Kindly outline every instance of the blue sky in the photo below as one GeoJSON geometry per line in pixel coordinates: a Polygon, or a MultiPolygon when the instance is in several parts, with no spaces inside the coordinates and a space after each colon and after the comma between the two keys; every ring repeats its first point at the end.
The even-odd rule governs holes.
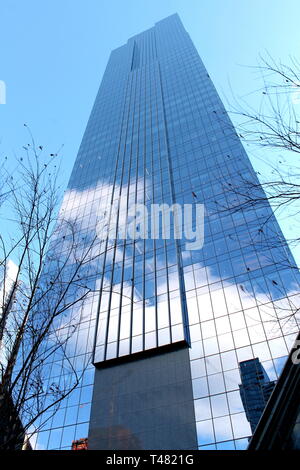
{"type": "MultiPolygon", "coordinates": [[[[37,141],[52,152],[64,144],[62,160],[62,181],[66,186],[87,121],[94,100],[111,50],[125,43],[129,37],[150,27],[157,21],[175,12],[179,14],[197,49],[214,83],[222,98],[231,100],[231,88],[237,97],[245,96],[260,86],[255,74],[245,66],[257,64],[259,55],[267,51],[276,59],[287,61],[289,56],[297,56],[299,49],[299,30],[300,2],[296,0],[192,0],[43,0],[4,0],[1,5],[0,30],[1,58],[0,79],[5,81],[7,89],[7,103],[0,106],[0,156],[18,154],[28,138],[23,125],[24,121],[29,125],[37,141]]],[[[294,229],[290,222],[283,222],[284,231],[289,235],[294,229]]],[[[260,161],[253,159],[253,163],[260,170],[260,161]]],[[[255,103],[255,96],[249,95],[247,99],[255,103]]]]}

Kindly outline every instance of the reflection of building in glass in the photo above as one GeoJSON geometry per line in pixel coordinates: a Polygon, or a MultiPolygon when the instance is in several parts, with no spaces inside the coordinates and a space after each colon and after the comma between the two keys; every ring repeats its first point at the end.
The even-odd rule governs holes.
{"type": "Polygon", "coordinates": [[[251,430],[254,431],[258,423],[262,413],[271,394],[275,385],[275,381],[270,381],[268,376],[261,364],[258,358],[247,360],[239,363],[241,379],[240,390],[241,397],[248,421],[250,422],[251,430]]]}
{"type": "MultiPolygon", "coordinates": [[[[151,204],[205,204],[205,238],[203,249],[187,250],[183,239],[133,239],[103,241],[100,257],[91,267],[87,281],[101,288],[91,296],[78,313],[82,318],[72,357],[79,368],[84,358],[94,352],[94,359],[80,387],[64,401],[53,419],[38,436],[37,448],[68,449],[72,440],[88,435],[89,448],[193,449],[244,449],[252,433],[240,395],[239,363],[258,357],[271,381],[276,380],[298,329],[296,319],[286,322],[288,311],[296,306],[299,289],[299,272],[289,267],[294,262],[270,207],[249,207],[243,212],[229,212],[221,209],[236,200],[228,186],[241,184],[241,177],[258,183],[257,177],[210,78],[178,16],[173,14],[148,30],[129,39],[127,43],[112,52],[83,138],[61,209],[66,219],[76,220],[79,234],[101,233],[101,223],[117,225],[137,202],[150,208],[151,204]],[[109,217],[112,204],[114,208],[111,222],[109,217]]],[[[56,361],[52,374],[58,373],[59,365],[56,361]]]]}

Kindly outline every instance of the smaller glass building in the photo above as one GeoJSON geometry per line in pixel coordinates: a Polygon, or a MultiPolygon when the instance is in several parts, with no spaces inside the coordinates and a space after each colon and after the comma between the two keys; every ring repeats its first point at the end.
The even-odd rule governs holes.
{"type": "Polygon", "coordinates": [[[270,380],[265,370],[261,364],[258,358],[248,360],[244,361],[239,364],[241,377],[240,391],[241,397],[247,418],[250,424],[252,432],[254,432],[263,411],[275,385],[275,381],[270,381],[270,380]]]}

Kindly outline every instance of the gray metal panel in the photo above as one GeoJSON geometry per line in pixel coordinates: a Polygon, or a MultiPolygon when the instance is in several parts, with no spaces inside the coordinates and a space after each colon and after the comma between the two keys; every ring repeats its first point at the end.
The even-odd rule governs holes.
{"type": "Polygon", "coordinates": [[[120,363],[111,362],[110,366],[96,369],[89,434],[89,449],[107,449],[111,450],[138,449],[197,449],[197,442],[188,347],[186,346],[174,349],[174,345],[171,347],[158,349],[152,354],[145,355],[137,354],[135,359],[120,363]]]}

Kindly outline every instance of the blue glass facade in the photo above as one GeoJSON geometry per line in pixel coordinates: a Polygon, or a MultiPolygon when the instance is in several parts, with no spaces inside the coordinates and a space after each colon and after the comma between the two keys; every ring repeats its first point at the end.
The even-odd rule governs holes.
{"type": "MultiPolygon", "coordinates": [[[[205,238],[203,249],[187,250],[182,239],[103,239],[100,256],[87,273],[87,282],[96,285],[99,291],[89,297],[79,313],[81,322],[72,357],[79,368],[82,361],[91,354],[97,367],[111,360],[129,357],[136,353],[184,342],[189,347],[189,362],[194,411],[189,424],[194,426],[198,449],[244,449],[252,432],[240,396],[239,362],[257,357],[272,381],[278,376],[298,328],[295,316],[287,323],[287,314],[297,307],[299,286],[298,272],[288,266],[293,261],[270,207],[259,208],[251,207],[242,212],[225,211],[219,208],[232,204],[236,197],[226,184],[237,185],[243,176],[257,181],[254,170],[208,74],[189,36],[177,15],[172,15],[112,52],[82,141],[62,206],[62,214],[75,220],[82,234],[96,233],[104,219],[117,227],[129,215],[132,204],[188,204],[203,203],[205,207],[205,238]],[[261,232],[261,223],[267,219],[265,230],[261,232]],[[117,208],[116,213],[110,213],[112,206],[117,208]]],[[[73,440],[88,437],[94,375],[94,367],[91,363],[80,387],[66,400],[38,437],[37,448],[69,449],[73,440]]],[[[143,441],[135,433],[135,441],[143,448],[143,441]]],[[[57,372],[58,363],[53,365],[53,377],[57,372]]]]}

